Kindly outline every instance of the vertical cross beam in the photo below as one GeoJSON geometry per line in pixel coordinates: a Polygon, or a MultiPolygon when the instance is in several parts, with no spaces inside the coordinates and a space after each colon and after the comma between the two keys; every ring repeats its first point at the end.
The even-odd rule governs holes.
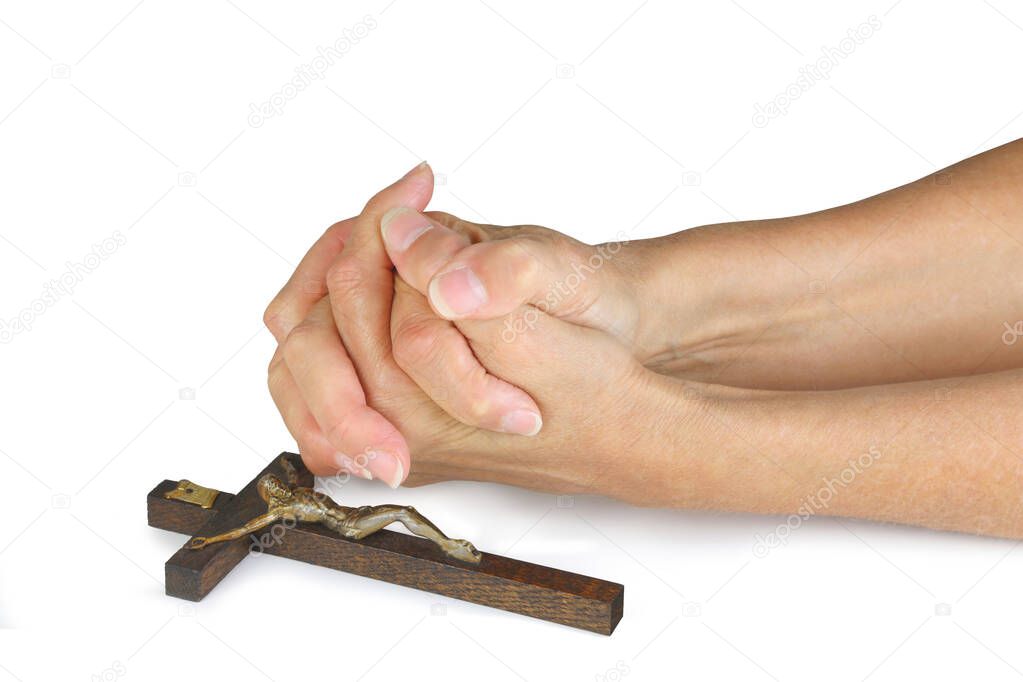
{"type": "MultiPolygon", "coordinates": [[[[183,546],[165,563],[165,586],[167,595],[193,601],[200,601],[249,553],[252,542],[251,537],[247,536],[232,541],[213,544],[201,550],[192,550],[183,546]]],[[[288,479],[281,463],[282,457],[289,457],[298,472],[300,486],[313,487],[313,476],[301,463],[298,456],[284,453],[265,468],[236,495],[225,504],[200,527],[192,529],[192,536],[199,535],[209,537],[243,525],[248,521],[267,511],[267,504],[257,493],[257,482],[264,474],[273,474],[284,480],[288,479]]],[[[202,511],[200,507],[190,505],[195,510],[202,511]]]]}

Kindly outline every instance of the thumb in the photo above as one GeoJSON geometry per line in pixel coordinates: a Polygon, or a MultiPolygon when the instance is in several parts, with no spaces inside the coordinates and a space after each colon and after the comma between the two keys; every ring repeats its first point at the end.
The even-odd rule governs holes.
{"type": "Polygon", "coordinates": [[[381,227],[388,255],[402,278],[428,298],[433,309],[442,317],[449,320],[500,318],[527,304],[557,318],[604,331],[630,344],[639,314],[636,299],[626,279],[613,262],[623,245],[616,243],[598,246],[587,245],[551,230],[535,227],[487,229],[485,240],[472,243],[472,236],[452,229],[429,216],[406,208],[392,208],[382,216],[381,227]]]}

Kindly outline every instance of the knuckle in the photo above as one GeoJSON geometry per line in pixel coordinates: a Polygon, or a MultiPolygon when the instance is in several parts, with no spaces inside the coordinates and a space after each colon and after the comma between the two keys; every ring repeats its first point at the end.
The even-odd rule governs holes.
{"type": "Polygon", "coordinates": [[[381,192],[369,198],[364,207],[361,213],[362,216],[377,214],[386,211],[387,207],[386,197],[382,196],[385,192],[381,192]]]}
{"type": "Polygon", "coordinates": [[[279,379],[282,372],[285,369],[283,353],[279,347],[270,360],[267,371],[269,379],[279,379]]]}
{"type": "Polygon", "coordinates": [[[485,422],[489,416],[489,410],[486,404],[479,400],[466,399],[463,403],[461,411],[461,421],[473,426],[478,426],[485,422]]]}
{"type": "Polygon", "coordinates": [[[343,294],[361,288],[366,281],[366,274],[361,264],[357,259],[348,257],[340,257],[327,269],[326,280],[327,287],[332,295],[343,294]]]}
{"type": "Polygon", "coordinates": [[[329,293],[327,288],[326,281],[308,277],[301,280],[298,286],[304,295],[311,296],[316,296],[321,297],[329,293]]]}
{"type": "Polygon", "coordinates": [[[379,221],[383,214],[395,205],[395,196],[390,187],[382,190],[370,198],[366,203],[360,215],[360,220],[379,221]]]}
{"type": "Polygon", "coordinates": [[[479,250],[472,258],[475,262],[472,267],[476,272],[489,274],[484,279],[489,283],[491,278],[496,278],[499,282],[505,298],[519,302],[533,295],[541,286],[545,280],[553,280],[551,273],[543,274],[543,264],[534,245],[526,238],[515,237],[480,245],[479,250]]]}
{"type": "Polygon", "coordinates": [[[281,323],[280,316],[285,307],[282,295],[278,294],[268,305],[263,314],[262,320],[266,328],[273,334],[277,336],[281,328],[281,323]]]}
{"type": "Polygon", "coordinates": [[[325,230],[325,234],[342,242],[350,235],[352,224],[351,219],[346,219],[334,223],[325,230]]]}
{"type": "Polygon", "coordinates": [[[310,348],[313,340],[319,332],[319,325],[315,323],[307,321],[303,322],[295,326],[288,334],[281,346],[281,353],[285,362],[292,365],[297,359],[304,357],[310,348]]]}
{"type": "Polygon", "coordinates": [[[542,264],[536,254],[535,245],[531,240],[525,237],[513,237],[499,242],[492,256],[500,261],[514,264],[514,270],[517,274],[519,281],[530,281],[535,278],[542,264]]]}
{"type": "Polygon", "coordinates": [[[400,321],[396,325],[392,340],[393,347],[392,352],[397,364],[404,369],[430,362],[435,356],[437,347],[435,329],[432,321],[419,316],[413,316],[400,321]]]}
{"type": "Polygon", "coordinates": [[[336,446],[342,445],[347,446],[357,441],[365,410],[360,410],[348,411],[335,422],[326,435],[329,441],[336,446]]]}
{"type": "Polygon", "coordinates": [[[492,396],[488,391],[487,372],[480,366],[477,371],[472,372],[471,376],[460,382],[466,389],[462,394],[460,407],[462,414],[461,420],[473,426],[478,426],[491,421],[492,413],[495,408],[491,400],[492,396]]]}

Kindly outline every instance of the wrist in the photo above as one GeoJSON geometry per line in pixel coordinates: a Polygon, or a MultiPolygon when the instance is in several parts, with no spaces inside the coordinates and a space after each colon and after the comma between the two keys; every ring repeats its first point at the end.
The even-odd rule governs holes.
{"type": "Polygon", "coordinates": [[[799,494],[802,462],[797,452],[779,456],[769,445],[776,431],[784,431],[792,416],[782,392],[739,388],[682,380],[645,370],[635,395],[640,396],[635,413],[623,433],[628,439],[625,448],[618,450],[617,489],[611,494],[633,504],[679,508],[778,513],[791,508],[799,494]]]}
{"type": "Polygon", "coordinates": [[[696,376],[704,376],[697,370],[724,366],[746,351],[759,337],[767,324],[777,321],[798,294],[805,293],[806,283],[791,276],[792,265],[763,243],[751,236],[748,222],[724,225],[709,225],[658,238],[623,243],[616,264],[637,303],[638,313],[633,354],[646,366],[657,371],[672,374],[687,372],[696,376]]]}

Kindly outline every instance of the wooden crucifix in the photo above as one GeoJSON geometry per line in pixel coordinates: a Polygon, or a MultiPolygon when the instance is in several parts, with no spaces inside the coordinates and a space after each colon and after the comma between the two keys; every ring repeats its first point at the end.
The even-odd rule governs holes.
{"type": "Polygon", "coordinates": [[[236,495],[212,490],[186,481],[162,481],[147,497],[149,526],[193,536],[165,564],[167,595],[199,602],[248,554],[254,551],[285,557],[599,633],[610,636],[623,615],[623,585],[482,552],[463,540],[450,539],[412,508],[394,506],[343,508],[321,494],[319,503],[302,497],[312,494],[313,477],[296,454],[283,453],[236,495]],[[391,522],[401,522],[420,537],[381,529],[391,522]]]}

